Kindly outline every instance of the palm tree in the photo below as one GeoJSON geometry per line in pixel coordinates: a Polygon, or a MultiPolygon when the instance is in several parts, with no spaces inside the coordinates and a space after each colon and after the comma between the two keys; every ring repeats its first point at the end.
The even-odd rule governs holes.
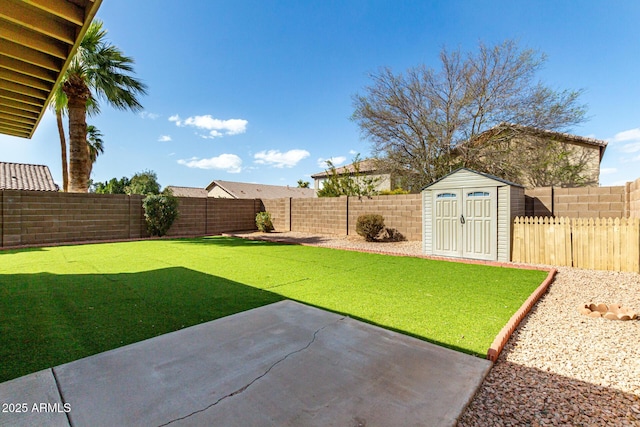
{"type": "Polygon", "coordinates": [[[87,192],[92,162],[87,145],[87,132],[86,115],[100,112],[98,100],[106,100],[108,104],[118,109],[136,111],[143,108],[136,97],[146,94],[146,85],[129,74],[133,72],[133,59],[125,56],[119,49],[106,41],[107,32],[100,20],[94,20],[85,34],[77,51],[72,60],[52,101],[52,106],[56,112],[63,153],[63,175],[66,164],[66,145],[61,117],[66,112],[69,118],[69,181],[68,192],[87,192]]]}
{"type": "Polygon", "coordinates": [[[87,147],[89,154],[88,171],[86,175],[90,177],[92,171],[93,165],[96,161],[98,156],[104,153],[104,142],[102,138],[103,134],[93,125],[87,125],[87,147]]]}

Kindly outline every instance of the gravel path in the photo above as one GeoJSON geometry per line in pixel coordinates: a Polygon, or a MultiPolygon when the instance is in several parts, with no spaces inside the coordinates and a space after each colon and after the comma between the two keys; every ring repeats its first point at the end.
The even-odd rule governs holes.
{"type": "MultiPolygon", "coordinates": [[[[586,303],[620,303],[640,313],[640,275],[633,273],[613,273],[560,267],[556,279],[547,292],[521,324],[509,341],[478,392],[459,420],[458,426],[534,426],[553,425],[586,426],[640,426],[640,321],[613,321],[600,318],[593,319],[579,314],[578,309],[586,303]]],[[[408,255],[421,255],[421,242],[399,242],[369,243],[356,236],[311,236],[301,233],[269,233],[269,238],[328,247],[361,250],[369,250],[408,255]]]]}

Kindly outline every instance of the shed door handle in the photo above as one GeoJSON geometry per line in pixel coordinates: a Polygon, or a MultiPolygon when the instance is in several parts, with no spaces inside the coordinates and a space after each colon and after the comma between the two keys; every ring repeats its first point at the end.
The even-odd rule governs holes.
{"type": "Polygon", "coordinates": [[[461,214],[460,219],[461,224],[465,224],[465,219],[463,215],[462,216],[461,214]]]}

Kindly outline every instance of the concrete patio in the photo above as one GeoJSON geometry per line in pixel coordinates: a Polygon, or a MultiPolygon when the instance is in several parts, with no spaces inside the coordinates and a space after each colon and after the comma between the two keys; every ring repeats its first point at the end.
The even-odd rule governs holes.
{"type": "Polygon", "coordinates": [[[202,425],[301,426],[453,426],[491,367],[490,362],[329,312],[290,301],[282,301],[89,357],[0,384],[0,403],[24,404],[25,413],[0,413],[0,425],[23,426],[39,425],[58,426],[198,426],[202,425]]]}

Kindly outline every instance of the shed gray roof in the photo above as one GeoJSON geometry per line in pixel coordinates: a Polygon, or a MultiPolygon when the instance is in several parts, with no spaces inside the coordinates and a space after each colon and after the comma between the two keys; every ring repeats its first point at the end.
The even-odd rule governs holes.
{"type": "Polygon", "coordinates": [[[490,174],[477,171],[467,168],[462,167],[453,171],[433,182],[429,184],[422,188],[422,191],[438,183],[454,174],[464,170],[465,171],[477,174],[486,177],[486,178],[500,182],[506,185],[514,186],[524,188],[524,186],[504,179],[490,174]]]}
{"type": "Polygon", "coordinates": [[[234,197],[240,199],[263,199],[286,198],[309,198],[314,197],[315,191],[311,188],[305,188],[247,183],[228,181],[214,180],[205,188],[208,193],[214,186],[218,186],[234,197]]]}
{"type": "Polygon", "coordinates": [[[0,162],[0,189],[19,190],[52,191],[60,190],[53,180],[51,173],[48,167],[44,165],[0,162]]]}
{"type": "Polygon", "coordinates": [[[173,186],[167,186],[166,188],[171,190],[173,195],[177,197],[199,197],[204,198],[208,197],[208,193],[206,189],[202,188],[191,187],[173,186]]]}

